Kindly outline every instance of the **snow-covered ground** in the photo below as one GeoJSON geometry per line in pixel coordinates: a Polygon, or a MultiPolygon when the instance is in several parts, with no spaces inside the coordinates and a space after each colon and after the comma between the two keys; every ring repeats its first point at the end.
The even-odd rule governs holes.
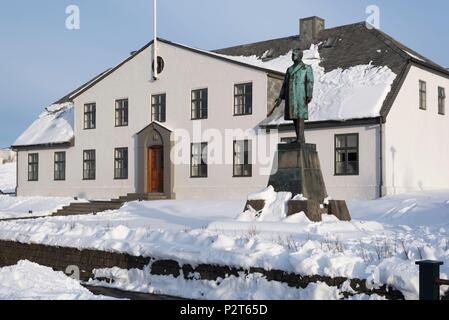
{"type": "Polygon", "coordinates": [[[15,192],[16,184],[16,163],[14,162],[12,163],[0,164],[0,190],[5,193],[11,193],[15,192]]]}
{"type": "MultiPolygon", "coordinates": [[[[330,216],[324,216],[323,222],[313,224],[301,213],[287,219],[264,221],[247,219],[243,222],[240,214],[246,200],[221,202],[177,201],[131,202],[119,210],[85,216],[51,217],[28,221],[0,222],[0,239],[81,248],[118,251],[138,255],[148,255],[158,258],[174,259],[182,263],[205,263],[245,267],[262,267],[266,269],[279,269],[306,275],[340,276],[352,278],[369,279],[373,285],[389,284],[402,291],[408,299],[416,299],[418,295],[418,269],[414,261],[424,259],[434,259],[444,261],[443,278],[449,274],[449,191],[398,196],[372,201],[349,202],[350,210],[354,220],[350,222],[341,222],[330,216]]],[[[169,292],[164,293],[178,296],[183,293],[169,292]]]]}
{"type": "Polygon", "coordinates": [[[8,267],[0,268],[0,300],[102,300],[108,298],[101,296],[96,296],[86,289],[77,281],[68,277],[63,272],[55,272],[50,268],[44,267],[28,261],[20,261],[17,265],[8,267]]]}
{"type": "Polygon", "coordinates": [[[81,202],[85,200],[78,200],[76,201],[72,198],[44,197],[15,197],[4,195],[0,195],[0,219],[20,218],[29,217],[38,217],[50,215],[59,209],[73,202],[81,202]]]}

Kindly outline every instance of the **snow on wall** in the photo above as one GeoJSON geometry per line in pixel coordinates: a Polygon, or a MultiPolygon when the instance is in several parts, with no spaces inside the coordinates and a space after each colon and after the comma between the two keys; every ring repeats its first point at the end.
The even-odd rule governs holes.
{"type": "MultiPolygon", "coordinates": [[[[371,64],[355,66],[347,69],[336,69],[327,73],[320,65],[321,60],[319,52],[319,45],[312,45],[309,50],[304,51],[304,62],[312,66],[315,79],[314,98],[309,107],[309,121],[344,120],[378,117],[384,101],[391,89],[391,85],[397,76],[389,67],[375,66],[371,64]]],[[[292,65],[291,52],[284,55],[270,61],[264,62],[256,56],[223,56],[230,59],[283,73],[292,65]]],[[[284,104],[274,112],[261,124],[268,125],[277,125],[290,122],[284,121],[284,104]]]]}
{"type": "Polygon", "coordinates": [[[74,107],[73,103],[69,102],[67,103],[59,104],[55,104],[48,107],[40,115],[37,120],[33,122],[19,138],[15,141],[14,146],[21,146],[34,145],[58,143],[65,143],[70,141],[74,136],[74,107]]]}

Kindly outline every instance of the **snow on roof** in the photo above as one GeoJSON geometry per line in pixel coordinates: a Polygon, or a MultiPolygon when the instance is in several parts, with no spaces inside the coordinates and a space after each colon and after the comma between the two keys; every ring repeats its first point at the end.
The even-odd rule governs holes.
{"type": "Polygon", "coordinates": [[[74,137],[73,126],[74,128],[74,106],[72,102],[68,102],[60,104],[54,104],[46,108],[44,112],[41,113],[37,120],[33,122],[19,138],[15,141],[14,146],[24,146],[48,144],[67,143],[74,137]]]}
{"type": "MultiPolygon", "coordinates": [[[[347,69],[339,68],[326,73],[320,65],[321,60],[319,52],[319,45],[312,44],[309,50],[304,51],[304,62],[312,66],[315,78],[314,98],[309,107],[309,121],[346,120],[379,117],[383,103],[391,89],[393,82],[397,76],[388,66],[375,66],[371,64],[354,66],[347,69]]],[[[269,61],[264,62],[256,56],[222,56],[242,62],[255,65],[260,67],[285,73],[288,67],[292,66],[291,51],[285,55],[269,61]]],[[[265,120],[260,124],[265,125],[279,125],[291,122],[284,120],[284,103],[276,110],[265,120]]]]}
{"type": "Polygon", "coordinates": [[[411,57],[418,60],[425,62],[427,61],[423,59],[414,54],[413,54],[410,52],[406,50],[402,50],[411,57]]]}

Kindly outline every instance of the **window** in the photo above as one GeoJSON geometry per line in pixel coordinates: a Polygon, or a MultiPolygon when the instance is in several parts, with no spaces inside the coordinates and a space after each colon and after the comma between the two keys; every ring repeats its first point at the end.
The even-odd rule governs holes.
{"type": "Polygon", "coordinates": [[[297,141],[296,137],[284,137],[286,138],[281,138],[281,143],[288,144],[292,143],[297,141]]]}
{"type": "Polygon", "coordinates": [[[438,113],[441,115],[445,115],[445,101],[446,97],[445,92],[445,88],[441,87],[439,87],[438,90],[438,113]]]}
{"type": "Polygon", "coordinates": [[[193,143],[191,146],[191,178],[204,178],[208,176],[207,167],[207,143],[193,143]]]}
{"type": "Polygon", "coordinates": [[[117,127],[128,126],[128,99],[123,99],[121,100],[116,100],[115,105],[115,126],[117,127]]]}
{"type": "Polygon", "coordinates": [[[66,168],[66,153],[64,152],[55,152],[54,157],[54,180],[57,181],[61,181],[65,180],[66,168]]]}
{"type": "Polygon", "coordinates": [[[29,154],[28,157],[28,181],[38,181],[38,170],[39,160],[39,156],[36,152],[35,154],[29,154]]]}
{"type": "Polygon", "coordinates": [[[117,179],[128,179],[128,148],[116,148],[115,150],[114,171],[114,178],[117,179]]]}
{"type": "Polygon", "coordinates": [[[427,109],[427,86],[425,81],[419,81],[419,86],[420,104],[420,109],[425,110],[427,109]]]}
{"type": "Polygon", "coordinates": [[[335,175],[359,175],[359,134],[347,134],[345,135],[335,135],[335,175]]]}
{"type": "Polygon", "coordinates": [[[234,177],[251,177],[252,175],[251,141],[247,140],[242,141],[234,141],[234,163],[233,165],[234,171],[233,173],[234,177]]]}
{"type": "Polygon", "coordinates": [[[91,103],[89,104],[85,104],[84,107],[84,129],[95,129],[96,127],[96,105],[95,103],[91,103]]]}
{"type": "Polygon", "coordinates": [[[201,89],[199,90],[193,90],[191,96],[191,116],[192,120],[201,119],[207,119],[208,115],[208,89],[201,89]]]}
{"type": "Polygon", "coordinates": [[[248,83],[246,84],[239,84],[235,85],[234,94],[234,115],[248,115],[252,114],[252,93],[253,89],[252,87],[252,83],[248,83]]]}
{"type": "Polygon", "coordinates": [[[85,150],[83,156],[83,179],[86,180],[95,180],[96,176],[96,154],[95,150],[85,150]]]}
{"type": "Polygon", "coordinates": [[[153,95],[152,98],[152,121],[163,122],[167,121],[166,120],[166,94],[161,94],[157,95],[153,95]]]}

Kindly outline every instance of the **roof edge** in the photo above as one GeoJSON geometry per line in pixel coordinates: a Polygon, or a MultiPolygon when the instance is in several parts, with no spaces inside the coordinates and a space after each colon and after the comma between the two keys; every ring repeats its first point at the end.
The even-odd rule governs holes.
{"type": "Polygon", "coordinates": [[[72,147],[74,143],[70,142],[59,142],[57,143],[48,143],[29,145],[13,145],[9,148],[14,151],[19,151],[35,149],[52,149],[62,147],[72,147]]]}
{"type": "MultiPolygon", "coordinates": [[[[305,122],[305,129],[311,129],[332,128],[347,127],[351,126],[368,125],[372,125],[379,124],[380,116],[378,117],[374,117],[357,119],[343,120],[328,120],[309,122],[305,122]]],[[[260,127],[264,129],[277,129],[282,132],[289,131],[294,131],[294,127],[293,124],[282,124],[278,125],[261,125],[260,127]]]]}

